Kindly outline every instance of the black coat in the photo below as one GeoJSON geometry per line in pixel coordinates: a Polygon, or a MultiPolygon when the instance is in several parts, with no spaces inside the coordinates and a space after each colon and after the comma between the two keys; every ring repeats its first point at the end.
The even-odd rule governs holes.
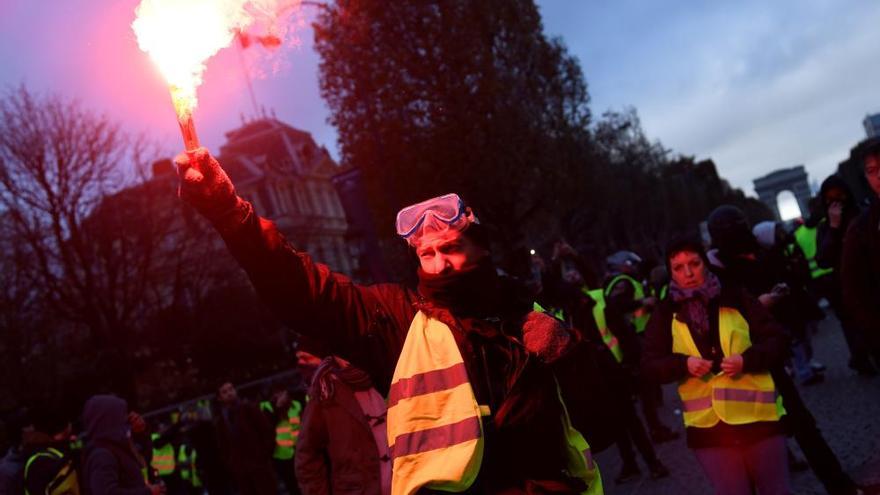
{"type": "Polygon", "coordinates": [[[849,227],[844,241],[841,271],[843,298],[846,307],[860,329],[864,331],[866,337],[875,349],[880,349],[880,285],[880,201],[874,200],[870,208],[862,213],[849,227]]]}
{"type": "MultiPolygon", "coordinates": [[[[327,266],[314,263],[308,254],[298,251],[286,241],[271,222],[257,217],[249,203],[241,202],[238,207],[243,209],[240,223],[217,226],[232,254],[248,274],[258,293],[282,321],[306,336],[328,353],[342,357],[369,374],[380,393],[386,394],[407,332],[417,311],[432,306],[414,290],[398,284],[359,285],[342,275],[331,272],[327,266]]],[[[562,493],[579,489],[580,481],[567,478],[562,472],[566,462],[565,439],[552,369],[531,355],[519,362],[511,362],[511,356],[525,356],[521,340],[521,320],[531,309],[531,300],[523,304],[506,297],[502,315],[480,319],[459,319],[452,315],[451,329],[464,359],[470,381],[480,404],[489,404],[493,412],[492,420],[484,421],[486,444],[481,471],[470,493],[494,493],[504,489],[520,493],[535,482],[557,486],[562,493]]]]}

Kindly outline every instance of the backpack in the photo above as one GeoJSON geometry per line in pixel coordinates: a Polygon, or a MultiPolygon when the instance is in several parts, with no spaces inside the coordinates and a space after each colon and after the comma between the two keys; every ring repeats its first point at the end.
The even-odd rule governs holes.
{"type": "Polygon", "coordinates": [[[80,495],[81,491],[76,466],[72,457],[57,449],[50,447],[34,453],[27,461],[24,472],[25,495],[80,495]]]}

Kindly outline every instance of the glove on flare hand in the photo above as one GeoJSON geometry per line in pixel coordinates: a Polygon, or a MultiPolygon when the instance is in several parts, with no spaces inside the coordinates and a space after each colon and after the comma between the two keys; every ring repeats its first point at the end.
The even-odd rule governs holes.
{"type": "Polygon", "coordinates": [[[544,313],[532,311],[526,317],[522,326],[523,342],[527,351],[537,355],[544,363],[552,363],[566,353],[572,342],[571,335],[562,322],[555,318],[544,313]]]}
{"type": "Polygon", "coordinates": [[[235,210],[238,200],[233,183],[215,158],[204,148],[199,148],[194,151],[182,153],[176,156],[174,160],[180,180],[178,193],[180,198],[192,206],[212,223],[217,224],[229,213],[235,210]]]}

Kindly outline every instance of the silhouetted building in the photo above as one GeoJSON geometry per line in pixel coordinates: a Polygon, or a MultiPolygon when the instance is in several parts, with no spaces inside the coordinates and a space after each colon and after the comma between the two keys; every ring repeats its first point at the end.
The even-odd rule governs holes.
{"type": "Polygon", "coordinates": [[[778,194],[784,191],[789,191],[795,196],[802,216],[806,217],[809,213],[809,203],[811,196],[811,192],[807,174],[803,165],[799,165],[791,168],[776,170],[762,177],[753,180],[754,187],[759,199],[773,211],[777,220],[781,219],[778,204],[778,194]]]}
{"type": "Polygon", "coordinates": [[[275,222],[280,230],[300,249],[307,251],[312,257],[339,272],[351,275],[358,270],[358,255],[349,251],[346,242],[348,226],[342,204],[330,178],[342,171],[324,147],[319,147],[310,135],[272,118],[263,118],[226,133],[227,141],[220,149],[219,159],[235,184],[238,194],[252,202],[259,213],[275,222]]]}
{"type": "Polygon", "coordinates": [[[880,136],[880,113],[867,115],[863,121],[863,125],[865,129],[866,135],[869,138],[880,136]]]}

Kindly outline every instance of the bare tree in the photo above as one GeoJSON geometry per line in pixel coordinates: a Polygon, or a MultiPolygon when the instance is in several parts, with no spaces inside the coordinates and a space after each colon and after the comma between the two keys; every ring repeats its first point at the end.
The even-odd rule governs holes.
{"type": "Polygon", "coordinates": [[[120,379],[115,385],[122,393],[134,394],[132,337],[140,322],[164,305],[177,304],[184,293],[178,289],[191,274],[182,272],[182,252],[190,248],[188,235],[170,235],[184,223],[174,192],[173,173],[165,180],[143,180],[135,171],[144,169],[153,148],[121,131],[118,125],[81,107],[78,103],[55,96],[36,95],[21,86],[8,92],[0,101],[0,208],[3,220],[5,262],[13,265],[18,288],[5,290],[4,337],[21,347],[22,338],[12,339],[13,325],[21,326],[20,318],[28,319],[23,301],[37,301],[57,322],[46,340],[58,341],[62,334],[84,337],[101,358],[102,373],[120,379]]]}

